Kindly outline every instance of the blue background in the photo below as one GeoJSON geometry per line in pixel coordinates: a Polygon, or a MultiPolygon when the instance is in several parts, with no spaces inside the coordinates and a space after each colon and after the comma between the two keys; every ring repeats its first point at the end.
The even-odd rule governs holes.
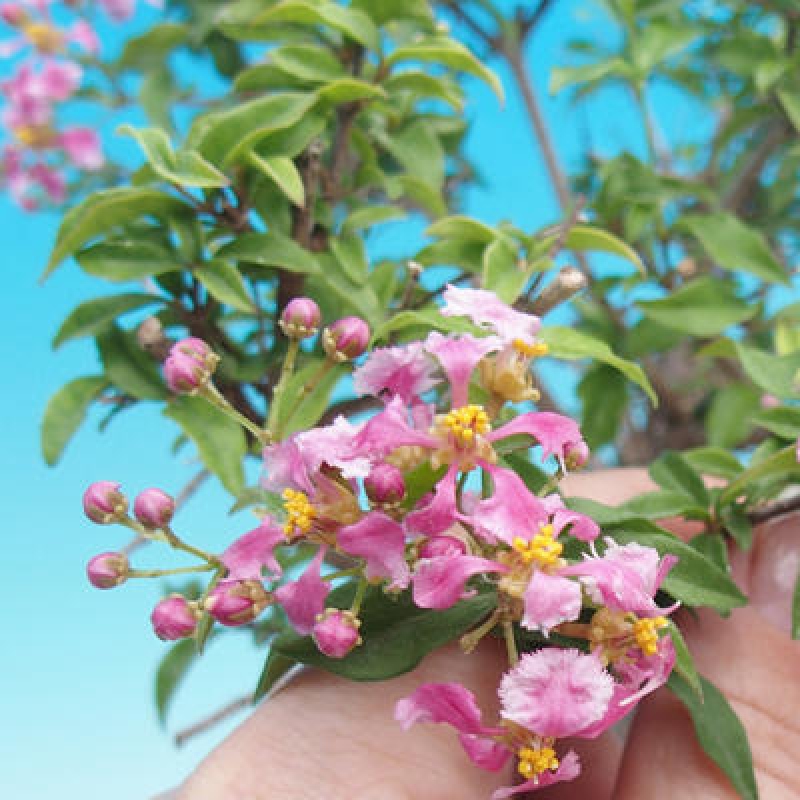
{"type": "MultiPolygon", "coordinates": [[[[121,415],[103,436],[95,431],[100,414],[93,414],[56,469],[45,468],[38,448],[38,426],[48,398],[67,380],[94,370],[97,358],[90,344],[73,341],[54,354],[49,343],[62,318],[79,302],[114,289],[81,273],[72,263],[62,268],[42,287],[36,283],[52,244],[59,218],[52,214],[25,215],[3,196],[0,201],[4,270],[3,334],[0,343],[6,385],[0,397],[4,435],[2,458],[4,527],[0,590],[5,611],[0,663],[0,797],[126,800],[145,797],[178,783],[234,724],[222,725],[177,751],[157,722],[152,698],[154,668],[165,647],[151,633],[148,616],[160,588],[150,582],[136,582],[104,594],[87,585],[83,565],[95,553],[121,546],[128,540],[122,529],[93,526],[81,515],[80,498],[87,483],[101,479],[119,480],[131,495],[153,484],[175,493],[193,473],[189,455],[169,456],[172,431],[147,404],[121,415]]],[[[508,97],[502,110],[486,87],[470,80],[468,116],[474,122],[467,147],[487,180],[487,187],[470,191],[465,211],[491,223],[505,218],[531,229],[559,218],[557,206],[518,97],[503,71],[508,97]]],[[[529,62],[562,159],[572,164],[590,136],[596,150],[607,154],[625,148],[644,156],[642,133],[630,99],[619,92],[604,91],[585,112],[572,111],[567,97],[549,98],[546,79],[552,66],[565,63],[564,43],[573,33],[612,41],[614,32],[599,10],[584,2],[560,2],[542,24],[529,51],[529,62]]],[[[253,686],[263,657],[242,634],[213,644],[178,694],[168,722],[172,732],[192,723],[253,686]]],[[[248,529],[246,515],[228,519],[226,494],[209,485],[181,514],[176,527],[196,541],[219,544],[248,529]]],[[[654,108],[668,136],[691,126],[697,110],[668,88],[655,89],[654,108]]],[[[101,30],[106,49],[116,49],[131,25],[101,30]]],[[[402,242],[396,231],[377,240],[382,251],[402,242]]],[[[134,26],[144,27],[158,13],[144,10],[134,26]]],[[[131,153],[128,142],[108,141],[119,152],[131,153]]]]}

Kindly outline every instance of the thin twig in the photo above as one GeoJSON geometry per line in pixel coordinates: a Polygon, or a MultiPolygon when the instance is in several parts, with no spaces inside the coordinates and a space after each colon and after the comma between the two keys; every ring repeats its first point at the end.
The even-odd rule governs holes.
{"type": "Polygon", "coordinates": [[[215,712],[175,734],[174,739],[175,746],[180,747],[193,738],[209,730],[230,717],[252,706],[254,698],[252,694],[248,694],[232,701],[215,712]]]}
{"type": "Polygon", "coordinates": [[[761,524],[775,518],[789,514],[800,510],[800,494],[782,500],[778,500],[761,508],[757,508],[747,513],[748,520],[754,525],[761,524]]]}

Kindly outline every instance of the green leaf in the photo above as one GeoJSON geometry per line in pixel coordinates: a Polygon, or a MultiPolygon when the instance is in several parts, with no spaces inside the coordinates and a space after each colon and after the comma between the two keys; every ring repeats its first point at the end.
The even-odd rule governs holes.
{"type": "Polygon", "coordinates": [[[305,207],[305,190],[303,180],[292,159],[285,156],[274,156],[270,158],[264,158],[251,151],[247,158],[250,165],[261,172],[274,182],[293,204],[301,208],[305,207]]]}
{"type": "Polygon", "coordinates": [[[796,130],[800,133],[800,96],[786,91],[778,91],[777,95],[786,113],[796,130]]]}
{"type": "Polygon", "coordinates": [[[706,415],[705,424],[708,440],[712,445],[722,448],[732,448],[742,442],[751,430],[753,412],[760,407],[760,392],[752,387],[741,384],[729,384],[716,391],[713,396],[706,415]]]}
{"type": "Polygon", "coordinates": [[[118,134],[131,136],[136,140],[143,152],[148,163],[157,175],[169,182],[184,186],[206,188],[218,188],[230,185],[227,177],[193,150],[183,150],[174,152],[167,134],[159,128],[136,128],[125,123],[117,129],[118,134]]]}
{"type": "Polygon", "coordinates": [[[627,72],[625,64],[622,59],[616,57],[599,63],[566,67],[558,67],[551,70],[549,88],[550,94],[556,94],[569,87],[578,84],[594,86],[610,78],[621,78],[627,72]]]}
{"type": "Polygon", "coordinates": [[[175,197],[150,188],[117,188],[94,193],[64,216],[56,238],[55,246],[42,277],[44,280],[67,257],[96,237],[109,231],[120,225],[129,224],[146,216],[164,217],[177,212],[187,210],[185,204],[175,197]]]}
{"type": "Polygon", "coordinates": [[[176,690],[186,675],[190,667],[198,655],[194,640],[190,638],[181,641],[171,647],[163,657],[157,670],[155,681],[155,703],[159,721],[161,725],[165,725],[169,707],[176,690]]]}
{"type": "Polygon", "coordinates": [[[793,639],[800,640],[800,571],[798,571],[798,575],[796,579],[793,595],[791,618],[791,634],[793,639]]]}
{"type": "Polygon", "coordinates": [[[694,470],[683,456],[677,452],[667,451],[652,463],[648,470],[653,481],[663,488],[669,490],[673,490],[692,498],[705,508],[709,505],[709,495],[706,489],[701,476],[694,470]]]}
{"type": "Polygon", "coordinates": [[[705,517],[709,515],[704,506],[700,505],[692,498],[681,492],[665,490],[644,493],[626,502],[621,508],[642,519],[657,520],[675,516],[705,517]]]}
{"type": "Polygon", "coordinates": [[[126,41],[121,54],[117,62],[117,67],[124,69],[142,69],[154,63],[166,60],[170,52],[179,46],[187,43],[191,35],[191,31],[188,25],[170,22],[166,22],[155,25],[143,34],[132,38],[126,41]]]}
{"type": "Polygon", "coordinates": [[[419,332],[423,337],[429,330],[435,330],[445,333],[471,333],[480,335],[481,330],[465,319],[458,317],[443,317],[437,309],[426,309],[418,311],[404,311],[394,315],[375,331],[372,338],[376,342],[385,341],[390,334],[397,332],[402,332],[408,335],[419,332]]]}
{"type": "Polygon", "coordinates": [[[85,302],[77,306],[62,323],[53,340],[53,347],[56,348],[67,341],[78,338],[93,335],[107,327],[116,319],[126,313],[151,305],[163,302],[163,298],[157,295],[141,294],[130,293],[96,298],[85,302]]]}
{"type": "Polygon", "coordinates": [[[336,80],[345,75],[344,67],[328,48],[309,44],[289,44],[273,48],[269,53],[269,59],[273,64],[299,80],[315,83],[325,83],[336,80]]]}
{"type": "Polygon", "coordinates": [[[380,36],[379,32],[367,14],[361,11],[345,7],[326,0],[283,0],[267,10],[255,16],[251,21],[252,26],[280,22],[290,22],[325,26],[334,29],[371,50],[376,51],[380,50],[380,36]]]}
{"type": "Polygon", "coordinates": [[[605,252],[620,256],[633,264],[642,274],[646,274],[646,269],[637,252],[625,242],[607,231],[589,226],[583,225],[575,225],[569,229],[565,238],[565,246],[569,249],[579,251],[596,251],[605,252]]]}
{"type": "Polygon", "coordinates": [[[505,239],[497,238],[486,247],[483,257],[482,280],[482,287],[494,292],[500,299],[507,303],[512,304],[519,298],[531,276],[531,271],[518,262],[518,249],[505,239]]]}
{"type": "Polygon", "coordinates": [[[630,520],[619,524],[619,529],[613,526],[610,532],[611,537],[620,544],[634,542],[655,548],[661,556],[672,554],[680,559],[667,576],[663,585],[664,590],[685,605],[696,607],[709,607],[723,613],[746,604],[747,600],[730,577],[708,558],[664,529],[650,522],[630,520]]]}
{"type": "Polygon", "coordinates": [[[253,698],[253,702],[256,703],[268,695],[278,686],[280,681],[297,665],[296,661],[281,654],[271,648],[259,678],[253,698]]]}
{"type": "Polygon", "coordinates": [[[439,138],[428,123],[422,120],[417,120],[390,138],[386,138],[383,143],[386,148],[410,175],[437,189],[442,187],[445,174],[445,153],[439,138]]]}
{"type": "Polygon", "coordinates": [[[436,37],[396,48],[386,60],[387,65],[391,66],[405,61],[443,64],[453,69],[474,75],[484,81],[492,88],[499,99],[503,102],[503,90],[502,85],[498,77],[464,46],[453,39],[436,37]]]}
{"type": "Polygon", "coordinates": [[[726,505],[721,509],[720,516],[722,521],[728,533],[733,537],[740,549],[747,551],[751,547],[753,538],[753,529],[749,519],[743,506],[735,503],[726,505]]]}
{"type": "Polygon", "coordinates": [[[328,370],[320,377],[321,369],[327,362],[317,359],[308,363],[291,378],[278,402],[278,407],[275,412],[275,434],[285,437],[291,433],[314,426],[328,408],[329,400],[335,386],[342,376],[344,368],[340,365],[328,370]],[[314,384],[313,391],[307,392],[303,390],[309,382],[314,384]]]}
{"type": "Polygon", "coordinates": [[[800,474],[800,465],[797,460],[795,446],[791,445],[756,462],[755,456],[752,460],[751,465],[724,489],[720,496],[720,504],[730,503],[742,494],[746,493],[750,484],[762,479],[776,477],[788,478],[792,474],[800,474]]]}
{"type": "Polygon", "coordinates": [[[157,244],[141,240],[126,239],[121,241],[111,241],[98,243],[76,253],[75,258],[83,270],[89,274],[113,281],[130,281],[142,279],[167,272],[180,270],[183,266],[176,255],[157,244]]]}
{"type": "Polygon", "coordinates": [[[136,339],[135,333],[124,331],[116,326],[109,331],[96,337],[96,342],[105,373],[111,383],[120,390],[134,398],[145,400],[164,400],[167,396],[167,391],[157,367],[152,359],[141,347],[136,339]]]}
{"type": "Polygon", "coordinates": [[[627,383],[623,375],[608,365],[598,364],[588,369],[578,385],[577,393],[581,401],[581,430],[585,439],[592,449],[611,441],[615,438],[628,403],[627,383]]]}
{"type": "Polygon", "coordinates": [[[358,235],[352,234],[331,239],[329,245],[331,251],[347,277],[357,285],[363,284],[367,280],[369,267],[364,243],[358,235]]]}
{"type": "Polygon", "coordinates": [[[195,269],[193,274],[216,300],[237,310],[247,313],[252,313],[256,309],[240,274],[234,265],[222,259],[217,258],[195,269]]]}
{"type": "Polygon", "coordinates": [[[782,438],[794,440],[800,438],[800,408],[788,407],[780,407],[760,411],[752,415],[752,423],[763,428],[782,438]]]}
{"type": "Polygon", "coordinates": [[[223,167],[248,154],[259,141],[268,135],[288,128],[301,120],[316,101],[315,94],[295,92],[285,92],[272,94],[238,105],[227,111],[211,113],[197,118],[188,135],[187,146],[196,150],[211,163],[223,167]]]}
{"type": "Polygon", "coordinates": [[[709,257],[719,266],[729,270],[741,270],[754,275],[768,282],[789,285],[789,280],[786,271],[771,250],[765,237],[757,230],[745,224],[732,214],[723,212],[705,215],[688,215],[682,218],[681,225],[686,227],[694,237],[698,239],[709,257]]]}
{"type": "Polygon", "coordinates": [[[691,538],[689,542],[690,546],[696,550],[725,572],[729,572],[730,566],[728,556],[728,549],[726,541],[724,537],[718,533],[701,533],[691,538]]]}
{"type": "MultiPolygon", "coordinates": [[[[430,652],[459,637],[487,616],[496,607],[497,599],[493,593],[483,593],[462,601],[444,611],[429,611],[415,606],[408,591],[394,597],[385,595],[378,586],[369,588],[360,613],[362,643],[343,659],[331,659],[321,654],[310,637],[300,637],[292,631],[279,635],[273,643],[273,649],[284,657],[315,666],[356,681],[371,681],[384,680],[411,671],[430,652]]],[[[328,606],[348,608],[355,592],[352,584],[336,589],[329,597],[328,606]]]]}
{"type": "Polygon", "coordinates": [[[109,384],[102,376],[86,376],[72,380],[56,392],[50,399],[45,410],[41,426],[41,445],[43,457],[48,466],[54,466],[59,460],[67,444],[84,420],[89,407],[109,384]]]}
{"type": "Polygon", "coordinates": [[[352,78],[340,78],[319,88],[316,94],[323,100],[332,105],[338,105],[360,101],[387,97],[386,92],[382,87],[365,81],[352,78]]]}
{"type": "Polygon", "coordinates": [[[638,304],[646,317],[667,327],[697,336],[711,336],[721,333],[730,326],[743,322],[756,314],[758,307],[737,297],[731,284],[709,277],[701,277],[687,284],[664,298],[648,301],[640,301],[638,304]]]}
{"type": "Polygon", "coordinates": [[[758,791],[752,763],[752,756],[744,727],[722,693],[709,681],[701,676],[702,699],[698,698],[697,694],[682,676],[673,671],[667,685],[686,707],[690,714],[698,741],[706,753],[724,772],[742,800],[758,800],[758,791]]]}
{"type": "Polygon", "coordinates": [[[220,258],[254,264],[265,267],[278,268],[292,272],[307,274],[312,274],[319,271],[318,263],[312,254],[300,246],[292,239],[275,231],[264,233],[251,233],[238,236],[235,240],[221,248],[216,255],[220,258]]]}
{"type": "Polygon", "coordinates": [[[407,212],[403,209],[395,206],[379,205],[377,206],[369,206],[353,211],[344,221],[342,227],[342,233],[345,233],[370,228],[376,225],[406,216],[407,212]]]}
{"type": "Polygon", "coordinates": [[[798,372],[800,368],[800,352],[779,356],[740,343],[735,341],[736,352],[744,370],[754,383],[763,390],[780,398],[796,397],[800,388],[798,381],[798,372]]]}
{"type": "Polygon", "coordinates": [[[604,341],[577,330],[561,326],[545,326],[540,332],[539,336],[548,345],[550,356],[569,360],[589,358],[602,362],[616,369],[643,389],[655,407],[658,403],[658,399],[645,373],[639,365],[617,356],[604,341]]]}
{"type": "Polygon", "coordinates": [[[498,235],[493,228],[477,220],[465,216],[458,215],[446,217],[436,221],[425,230],[424,235],[432,238],[455,239],[478,242],[484,244],[489,244],[496,240],[498,235]]]}
{"type": "Polygon", "coordinates": [[[390,95],[395,92],[410,91],[422,97],[430,97],[442,100],[452,106],[455,111],[462,111],[464,102],[462,89],[455,81],[449,80],[444,76],[434,76],[421,71],[409,70],[391,76],[382,84],[390,95]]]}
{"type": "Polygon", "coordinates": [[[687,451],[682,454],[687,463],[699,474],[707,474],[722,477],[729,480],[737,477],[743,469],[741,462],[734,456],[726,450],[716,447],[703,447],[687,451]]]}
{"type": "Polygon", "coordinates": [[[235,495],[239,494],[244,487],[243,461],[247,453],[247,442],[240,424],[200,397],[181,396],[173,399],[163,413],[176,422],[196,445],[201,459],[207,468],[217,476],[228,491],[235,495]]]}
{"type": "Polygon", "coordinates": [[[673,643],[676,655],[675,665],[674,668],[677,672],[695,693],[698,699],[702,702],[703,696],[702,684],[693,659],[684,638],[679,629],[671,619],[668,623],[668,631],[673,643]]]}

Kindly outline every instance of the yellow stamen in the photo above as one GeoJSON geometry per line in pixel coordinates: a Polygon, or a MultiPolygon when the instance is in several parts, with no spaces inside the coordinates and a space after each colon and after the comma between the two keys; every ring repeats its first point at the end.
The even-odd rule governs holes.
{"type": "Polygon", "coordinates": [[[542,526],[529,542],[519,536],[512,541],[512,546],[526,564],[536,563],[539,567],[547,567],[554,566],[558,561],[563,550],[563,545],[556,540],[553,525],[548,524],[542,526]]]}
{"type": "Polygon", "coordinates": [[[633,624],[633,632],[637,645],[646,656],[651,656],[657,653],[659,637],[658,631],[666,626],[668,621],[663,617],[658,617],[637,619],[633,624]]]}
{"type": "Polygon", "coordinates": [[[316,515],[316,511],[305,493],[288,488],[283,491],[284,507],[287,514],[287,519],[283,530],[287,537],[292,535],[297,530],[306,535],[311,529],[316,515]]]}
{"type": "Polygon", "coordinates": [[[36,22],[32,22],[22,26],[22,31],[36,49],[43,53],[55,53],[62,49],[63,39],[61,32],[53,26],[44,23],[36,22]]]}
{"type": "Polygon", "coordinates": [[[36,148],[46,146],[52,143],[54,139],[53,131],[49,127],[43,126],[20,126],[13,129],[13,132],[17,140],[26,147],[36,148]]]}
{"type": "Polygon", "coordinates": [[[489,433],[491,429],[489,418],[485,410],[479,405],[472,404],[451,411],[445,415],[442,421],[445,428],[458,444],[465,446],[472,445],[476,437],[489,433]]]}
{"type": "Polygon", "coordinates": [[[529,343],[521,339],[514,339],[512,343],[513,349],[525,356],[530,358],[543,357],[549,352],[549,348],[547,344],[542,342],[529,343]]]}
{"type": "Polygon", "coordinates": [[[518,771],[524,778],[529,779],[536,777],[549,770],[554,772],[559,766],[559,761],[553,748],[546,746],[539,748],[522,747],[517,753],[518,761],[518,771]]]}

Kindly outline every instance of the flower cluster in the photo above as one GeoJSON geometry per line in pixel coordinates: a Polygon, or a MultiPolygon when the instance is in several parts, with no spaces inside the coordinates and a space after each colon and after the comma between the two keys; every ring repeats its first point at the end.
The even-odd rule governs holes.
{"type": "Polygon", "coordinates": [[[18,55],[12,74],[0,84],[5,103],[2,113],[2,123],[10,140],[3,146],[0,177],[17,203],[27,210],[34,210],[46,202],[61,204],[66,198],[68,176],[75,171],[93,171],[99,169],[105,164],[100,141],[95,129],[89,126],[62,124],[59,120],[59,110],[76,95],[83,82],[84,68],[79,64],[80,56],[96,56],[100,45],[98,36],[87,15],[92,6],[100,6],[111,19],[123,22],[134,12],[135,0],[98,0],[92,3],[75,0],[58,4],[48,0],[19,0],[0,3],[0,19],[10,34],[0,42],[0,56],[7,59],[18,55]],[[64,5],[70,14],[53,13],[55,5],[64,5]],[[63,22],[65,15],[72,21],[63,22]]]}
{"type": "MultiPolygon", "coordinates": [[[[362,644],[361,613],[367,585],[381,586],[386,593],[406,593],[416,607],[434,615],[480,593],[494,598],[491,611],[460,639],[465,652],[494,630],[506,639],[510,667],[498,686],[502,712],[496,724],[485,725],[472,693],[456,683],[426,684],[397,705],[396,717],[405,728],[417,722],[443,722],[454,726],[469,757],[479,766],[496,771],[515,757],[523,784],[496,792],[495,799],[573,778],[580,770],[577,754],[563,747],[564,737],[595,737],[624,716],[638,700],[666,681],[676,659],[666,617],[674,608],[660,608],[654,599],[674,561],[645,546],[602,540],[599,526],[589,517],[567,508],[556,490],[559,478],[588,461],[588,449],[575,422],[563,415],[529,409],[538,396],[531,373],[532,362],[548,350],[537,338],[539,319],[510,308],[489,291],[449,286],[444,293],[442,329],[452,316],[473,333],[430,333],[425,339],[367,351],[371,332],[362,320],[348,317],[325,328],[319,337],[329,366],[361,360],[352,372],[355,391],[374,400],[379,410],[363,421],[338,420],[281,438],[275,430],[264,431],[264,489],[280,500],[282,512],[265,514],[258,525],[217,555],[205,554],[181,541],[169,526],[174,506],[166,495],[150,489],[134,502],[134,520],[115,483],[91,486],[84,501],[89,518],[98,523],[120,522],[200,557],[215,577],[197,601],[175,595],[160,602],[151,617],[157,634],[166,640],[192,635],[203,613],[227,627],[250,623],[270,606],[279,605],[298,634],[310,635],[323,655],[341,660],[362,644]],[[553,474],[543,489],[534,493],[503,457],[509,450],[536,447],[553,474]],[[282,555],[302,545],[313,552],[302,573],[285,570],[282,555]],[[331,587],[345,578],[356,586],[349,608],[330,603],[331,587]]],[[[173,391],[196,393],[225,408],[212,383],[217,360],[205,343],[192,338],[175,344],[164,370],[173,391]]],[[[320,324],[319,308],[309,298],[299,298],[288,305],[280,324],[290,341],[291,373],[299,341],[315,336],[320,324]]],[[[94,585],[107,589],[136,574],[121,553],[105,553],[90,562],[89,575],[94,585]]],[[[274,393],[285,389],[285,373],[274,393]]]]}

